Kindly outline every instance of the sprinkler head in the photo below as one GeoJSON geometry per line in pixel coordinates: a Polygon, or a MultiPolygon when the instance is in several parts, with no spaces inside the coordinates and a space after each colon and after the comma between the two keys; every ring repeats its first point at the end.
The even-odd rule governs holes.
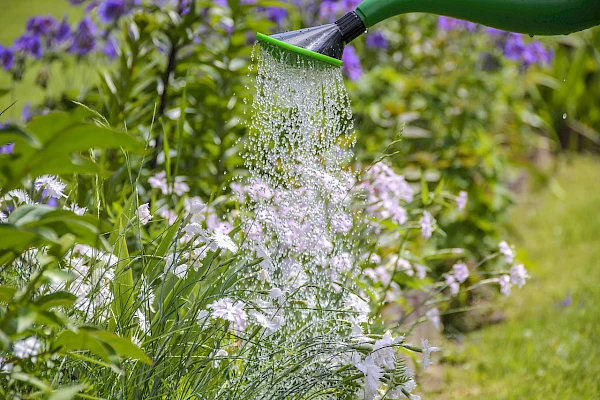
{"type": "Polygon", "coordinates": [[[343,52],[344,46],[366,31],[366,26],[358,15],[353,11],[345,15],[334,23],[267,36],[257,32],[257,40],[275,45],[287,50],[294,52],[326,62],[338,67],[344,65],[341,60],[343,52]]]}

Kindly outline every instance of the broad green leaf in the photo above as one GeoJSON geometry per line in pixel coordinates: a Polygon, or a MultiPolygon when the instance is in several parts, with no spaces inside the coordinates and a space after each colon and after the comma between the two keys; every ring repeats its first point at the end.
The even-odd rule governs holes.
{"type": "Polygon", "coordinates": [[[108,346],[102,341],[88,334],[85,330],[82,329],[77,332],[69,331],[63,331],[53,343],[54,346],[63,350],[64,351],[70,351],[75,350],[79,351],[86,350],[97,356],[102,360],[114,365],[118,365],[119,361],[116,352],[112,347],[108,346]]]}
{"type": "Polygon", "coordinates": [[[69,307],[77,300],[77,296],[71,293],[64,291],[58,291],[41,297],[36,300],[35,303],[40,309],[45,310],[54,307],[69,307]]]}
{"type": "Polygon", "coordinates": [[[98,330],[91,330],[87,332],[89,335],[101,340],[112,347],[120,356],[127,357],[138,360],[150,365],[153,363],[144,352],[137,346],[128,339],[116,335],[110,332],[98,330]]]}
{"type": "Polygon", "coordinates": [[[0,224],[0,255],[2,250],[13,249],[20,253],[22,250],[39,243],[46,243],[38,237],[35,233],[19,229],[11,225],[4,224],[0,224]]]}

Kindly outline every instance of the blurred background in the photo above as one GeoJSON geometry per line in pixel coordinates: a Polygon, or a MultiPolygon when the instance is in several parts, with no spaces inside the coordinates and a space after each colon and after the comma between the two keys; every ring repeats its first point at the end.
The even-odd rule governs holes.
{"type": "MultiPolygon", "coordinates": [[[[465,247],[469,259],[478,261],[505,239],[516,246],[532,277],[529,285],[503,301],[488,301],[499,294],[483,290],[460,296],[443,316],[445,343],[441,362],[424,375],[427,399],[600,399],[600,312],[597,306],[600,301],[600,189],[600,28],[560,37],[529,38],[443,17],[414,14],[388,20],[346,49],[344,70],[355,116],[357,161],[366,164],[378,158],[385,147],[392,143],[387,160],[412,183],[424,179],[433,185],[443,177],[448,187],[468,192],[467,214],[448,213],[442,217],[447,235],[436,237],[438,248],[465,247]]],[[[155,20],[136,14],[138,25],[166,33],[153,39],[154,50],[133,47],[116,25],[99,33],[101,39],[88,49],[73,50],[42,43],[39,50],[26,38],[28,20],[34,16],[52,16],[76,26],[90,11],[83,0],[0,0],[0,96],[0,109],[9,109],[0,116],[0,122],[25,120],[53,109],[73,110],[72,100],[81,101],[115,122],[126,120],[128,126],[149,122],[166,82],[171,85],[168,98],[162,95],[158,111],[175,125],[184,84],[198,101],[190,101],[185,129],[198,133],[190,141],[186,168],[198,171],[199,188],[206,197],[221,190],[224,174],[236,172],[241,164],[236,143],[246,130],[238,121],[243,113],[242,99],[248,97],[248,67],[255,31],[275,32],[334,20],[358,2],[293,0],[286,2],[197,1],[195,6],[208,8],[200,30],[167,33],[170,21],[155,20]],[[168,63],[174,47],[186,55],[176,67],[168,63]],[[9,61],[1,50],[18,48],[23,56],[9,61]]],[[[441,261],[438,266],[440,276],[448,265],[441,261]]]]}

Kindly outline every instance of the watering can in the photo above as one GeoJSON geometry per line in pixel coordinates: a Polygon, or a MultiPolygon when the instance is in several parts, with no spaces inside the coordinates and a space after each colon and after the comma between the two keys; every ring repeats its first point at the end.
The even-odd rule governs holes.
{"type": "Polygon", "coordinates": [[[355,10],[348,13],[334,23],[272,35],[257,34],[258,40],[338,66],[342,65],[342,57],[344,46],[364,33],[370,28],[382,21],[397,15],[415,12],[431,13],[466,20],[502,30],[532,35],[551,35],[566,34],[586,29],[600,24],[600,0],[364,0],[355,10]]]}

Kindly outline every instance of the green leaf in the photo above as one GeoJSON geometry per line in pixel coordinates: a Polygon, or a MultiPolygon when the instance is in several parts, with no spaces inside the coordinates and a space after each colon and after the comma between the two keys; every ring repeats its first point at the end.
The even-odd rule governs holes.
{"type": "Polygon", "coordinates": [[[102,341],[88,334],[85,330],[82,329],[77,332],[67,331],[62,332],[53,344],[55,347],[59,348],[64,352],[75,350],[79,351],[86,350],[112,365],[118,365],[119,361],[116,352],[112,347],[108,346],[102,341]]]}
{"type": "Polygon", "coordinates": [[[13,287],[5,286],[0,286],[0,302],[10,303],[13,299],[14,296],[17,291],[17,289],[13,287]]]}
{"type": "Polygon", "coordinates": [[[72,399],[80,392],[86,389],[86,385],[79,384],[73,386],[57,389],[48,397],[48,400],[68,400],[72,399]]]}
{"type": "Polygon", "coordinates": [[[22,230],[10,225],[4,224],[0,224],[0,252],[2,254],[1,250],[14,249],[19,253],[27,248],[37,244],[46,243],[46,240],[42,240],[35,233],[22,230]]]}
{"type": "Polygon", "coordinates": [[[69,307],[77,300],[77,296],[71,293],[64,291],[58,291],[41,297],[36,300],[35,303],[40,309],[45,310],[54,307],[69,307]]]}
{"type": "Polygon", "coordinates": [[[436,187],[434,191],[434,197],[435,199],[439,198],[444,187],[444,179],[442,176],[442,178],[436,187]]]}
{"type": "Polygon", "coordinates": [[[98,330],[89,330],[88,334],[104,342],[109,345],[121,356],[139,360],[151,366],[152,362],[148,356],[137,346],[128,339],[116,335],[110,332],[98,330]]]}
{"type": "Polygon", "coordinates": [[[23,382],[35,387],[43,391],[48,392],[51,390],[51,387],[46,384],[39,379],[33,376],[29,375],[25,373],[18,372],[14,372],[10,375],[11,379],[23,382]]]}
{"type": "Polygon", "coordinates": [[[421,173],[421,188],[422,200],[425,205],[429,205],[430,203],[429,190],[428,185],[425,179],[425,175],[422,170],[421,173]]]}
{"type": "Polygon", "coordinates": [[[43,116],[37,117],[27,126],[27,130],[13,126],[2,132],[8,135],[5,140],[13,139],[23,145],[15,146],[15,150],[11,156],[0,159],[0,176],[5,181],[0,183],[4,192],[19,186],[22,180],[28,176],[37,176],[45,174],[62,174],[76,172],[100,172],[100,167],[91,161],[76,153],[94,149],[120,148],[132,150],[142,150],[141,144],[128,134],[82,121],[83,116],[89,117],[94,114],[80,107],[78,112],[69,113],[56,112],[43,116]]]}

